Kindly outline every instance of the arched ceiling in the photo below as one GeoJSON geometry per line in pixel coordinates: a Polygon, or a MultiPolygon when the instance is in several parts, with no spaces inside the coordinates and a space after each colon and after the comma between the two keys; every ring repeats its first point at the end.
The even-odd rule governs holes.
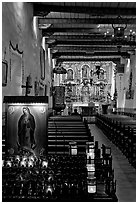
{"type": "Polygon", "coordinates": [[[135,41],[130,43],[129,38],[130,31],[136,33],[136,2],[33,2],[34,12],[34,16],[39,16],[39,29],[41,29],[44,38],[45,36],[46,42],[51,49],[52,57],[57,59],[58,61],[81,60],[89,60],[118,59],[122,56],[128,57],[129,51],[134,48],[136,44],[135,41]],[[124,33],[125,39],[121,41],[121,52],[118,48],[119,43],[113,40],[114,30],[112,26],[127,26],[124,33]]]}

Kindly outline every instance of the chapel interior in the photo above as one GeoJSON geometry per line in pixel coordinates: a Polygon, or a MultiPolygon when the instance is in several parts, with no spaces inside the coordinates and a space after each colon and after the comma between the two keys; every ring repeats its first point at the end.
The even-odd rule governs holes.
{"type": "Polygon", "coordinates": [[[136,202],[136,2],[46,2],[2,2],[2,119],[2,202],[102,202],[136,202]]]}

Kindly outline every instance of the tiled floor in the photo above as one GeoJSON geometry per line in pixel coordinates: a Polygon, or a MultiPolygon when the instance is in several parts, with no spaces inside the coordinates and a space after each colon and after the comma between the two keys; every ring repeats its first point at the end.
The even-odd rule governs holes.
{"type": "Polygon", "coordinates": [[[116,193],[119,202],[136,202],[136,170],[131,166],[126,158],[116,146],[108,139],[98,127],[94,124],[89,124],[90,129],[91,131],[91,135],[93,135],[96,141],[97,140],[100,148],[104,143],[107,146],[111,147],[113,160],[113,167],[115,175],[115,178],[117,182],[117,189],[116,193]]]}

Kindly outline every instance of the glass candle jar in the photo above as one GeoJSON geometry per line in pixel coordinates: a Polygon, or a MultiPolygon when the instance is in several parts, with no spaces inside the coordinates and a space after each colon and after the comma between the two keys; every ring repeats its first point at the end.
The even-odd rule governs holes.
{"type": "Polygon", "coordinates": [[[77,155],[77,143],[74,141],[70,142],[69,143],[69,154],[72,155],[77,155]]]}

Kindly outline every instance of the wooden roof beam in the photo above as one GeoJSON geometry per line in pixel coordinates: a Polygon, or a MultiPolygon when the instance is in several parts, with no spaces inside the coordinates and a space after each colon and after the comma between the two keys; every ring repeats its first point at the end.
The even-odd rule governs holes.
{"type": "Polygon", "coordinates": [[[112,18],[105,17],[103,18],[104,17],[98,18],[93,18],[95,17],[91,18],[87,19],[89,18],[41,18],[37,19],[39,20],[39,26],[46,24],[66,24],[64,25],[71,24],[120,24],[118,23],[125,24],[136,24],[136,17],[129,17],[122,19],[124,18],[122,18],[119,23],[119,21],[116,17],[112,18]]]}
{"type": "Polygon", "coordinates": [[[35,3],[35,2],[33,3],[34,9],[34,16],[46,16],[44,15],[48,12],[59,12],[76,13],[83,13],[97,16],[112,15],[119,15],[124,16],[122,15],[129,16],[135,16],[136,14],[136,8],[124,8],[118,7],[120,8],[112,7],[88,7],[82,6],[84,7],[78,6],[68,6],[52,5],[41,3],[35,3]]]}

